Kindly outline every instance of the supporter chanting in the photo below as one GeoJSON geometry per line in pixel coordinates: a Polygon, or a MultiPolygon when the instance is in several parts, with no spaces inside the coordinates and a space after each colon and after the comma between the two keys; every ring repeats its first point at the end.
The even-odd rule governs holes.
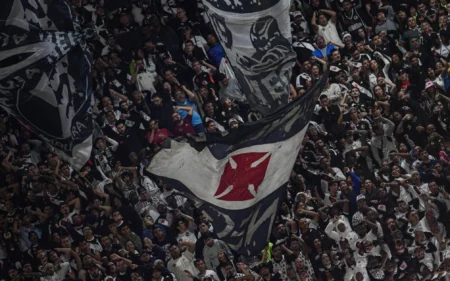
{"type": "Polygon", "coordinates": [[[287,13],[282,13],[286,1],[241,0],[123,0],[4,0],[1,19],[0,88],[0,160],[0,280],[11,281],[295,281],[450,280],[450,66],[450,0],[293,0],[287,13]],[[256,13],[264,14],[246,29],[238,26],[256,13]],[[227,135],[236,142],[223,148],[227,135]],[[203,138],[210,147],[196,147],[203,138]],[[231,155],[237,148],[249,152],[231,155]],[[234,21],[225,15],[240,14],[234,21]]]}

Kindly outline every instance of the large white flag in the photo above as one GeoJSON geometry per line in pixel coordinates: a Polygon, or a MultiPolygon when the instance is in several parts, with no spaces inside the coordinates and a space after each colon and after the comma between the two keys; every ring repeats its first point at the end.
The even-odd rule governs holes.
{"type": "Polygon", "coordinates": [[[280,106],[288,103],[289,83],[293,66],[296,59],[296,55],[291,46],[291,34],[289,12],[290,0],[203,0],[206,12],[232,66],[243,91],[251,107],[265,114],[275,111],[280,106]]]}

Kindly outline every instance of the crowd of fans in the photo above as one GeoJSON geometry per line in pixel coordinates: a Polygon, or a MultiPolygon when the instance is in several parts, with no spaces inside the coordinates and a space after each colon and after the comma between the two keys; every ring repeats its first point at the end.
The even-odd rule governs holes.
{"type": "Polygon", "coordinates": [[[99,35],[89,46],[93,60],[92,81],[95,103],[92,112],[104,136],[95,139],[92,157],[80,171],[66,163],[48,146],[6,114],[1,114],[0,241],[1,279],[15,281],[54,281],[71,280],[94,281],[243,281],[450,280],[450,228],[450,177],[449,104],[450,4],[445,0],[325,0],[293,1],[290,11],[293,50],[298,54],[290,85],[290,102],[305,93],[329,70],[329,79],[321,95],[288,185],[266,248],[258,255],[251,257],[240,256],[217,236],[207,214],[200,212],[191,201],[160,180],[145,172],[151,156],[159,150],[166,139],[200,133],[217,134],[262,117],[247,105],[230,64],[208,21],[201,2],[194,0],[126,1],[102,0],[67,0],[84,25],[93,23],[99,35]]]}

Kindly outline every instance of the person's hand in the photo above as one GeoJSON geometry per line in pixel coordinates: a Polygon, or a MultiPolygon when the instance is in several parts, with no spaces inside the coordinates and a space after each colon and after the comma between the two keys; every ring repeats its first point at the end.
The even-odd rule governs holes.
{"type": "Polygon", "coordinates": [[[312,61],[316,61],[317,59],[317,57],[316,56],[312,56],[311,59],[312,61]]]}
{"type": "Polygon", "coordinates": [[[333,223],[337,223],[339,219],[339,216],[334,216],[333,221],[333,223]]]}
{"type": "Polygon", "coordinates": [[[377,204],[378,202],[378,200],[371,200],[370,202],[373,204],[377,204]]]}
{"type": "Polygon", "coordinates": [[[385,187],[386,185],[387,184],[383,182],[381,183],[380,184],[381,187],[385,187]]]}
{"type": "Polygon", "coordinates": [[[194,278],[193,274],[189,271],[188,270],[184,270],[185,273],[187,277],[193,279],[194,278]]]}
{"type": "Polygon", "coordinates": [[[138,265],[134,264],[131,264],[130,267],[133,271],[135,269],[138,268],[138,265]]]}
{"type": "Polygon", "coordinates": [[[152,243],[151,239],[150,239],[147,237],[145,237],[143,241],[144,242],[144,246],[147,248],[151,248],[153,247],[153,243],[152,243]]]}
{"type": "Polygon", "coordinates": [[[350,168],[346,167],[345,166],[343,170],[344,174],[346,174],[350,172],[350,168]]]}
{"type": "Polygon", "coordinates": [[[409,140],[409,135],[407,134],[404,135],[405,140],[409,140]]]}
{"type": "Polygon", "coordinates": [[[110,259],[114,261],[121,259],[122,258],[118,255],[114,253],[115,254],[111,254],[110,257],[110,259]]]}
{"type": "Polygon", "coordinates": [[[432,169],[432,175],[436,177],[440,177],[440,175],[439,171],[435,170],[437,169],[432,169]]]}
{"type": "Polygon", "coordinates": [[[120,255],[124,256],[128,254],[128,250],[127,252],[125,249],[121,249],[118,251],[120,255]]]}
{"type": "Polygon", "coordinates": [[[211,93],[213,97],[216,97],[216,93],[214,89],[212,88],[210,88],[211,93]]]}
{"type": "Polygon", "coordinates": [[[67,274],[68,274],[71,280],[75,280],[76,279],[76,275],[75,275],[74,271],[70,270],[67,274]]]}
{"type": "Polygon", "coordinates": [[[417,126],[416,129],[417,132],[420,133],[424,132],[425,130],[426,129],[422,126],[417,126]]]}

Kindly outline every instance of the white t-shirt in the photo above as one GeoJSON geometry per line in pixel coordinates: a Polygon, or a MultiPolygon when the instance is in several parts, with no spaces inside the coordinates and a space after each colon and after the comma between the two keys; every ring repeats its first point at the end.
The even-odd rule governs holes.
{"type": "Polygon", "coordinates": [[[196,238],[194,233],[188,230],[183,233],[178,234],[177,237],[177,241],[182,242],[182,241],[186,241],[190,242],[195,243],[197,242],[197,238],[196,238]]]}
{"type": "Polygon", "coordinates": [[[323,37],[324,37],[325,43],[326,44],[327,44],[331,41],[338,44],[343,44],[338,34],[335,23],[330,19],[326,25],[324,26],[318,25],[318,29],[317,33],[323,37]]]}
{"type": "Polygon", "coordinates": [[[167,267],[169,271],[173,273],[178,281],[192,281],[192,279],[186,276],[185,270],[189,271],[194,275],[195,275],[199,274],[193,263],[194,258],[193,253],[186,249],[178,259],[174,260],[173,259],[169,260],[167,267]]]}
{"type": "Polygon", "coordinates": [[[450,52],[450,46],[444,46],[442,43],[440,47],[441,48],[436,49],[435,47],[432,48],[432,52],[436,52],[437,53],[441,56],[445,58],[447,58],[450,52]]]}
{"type": "Polygon", "coordinates": [[[144,71],[144,72],[138,74],[136,78],[136,86],[141,92],[145,90],[147,90],[151,92],[152,94],[156,93],[156,89],[154,87],[153,83],[155,80],[156,74],[151,72],[144,71]]]}
{"type": "MultiPolygon", "coordinates": [[[[194,36],[190,39],[194,44],[196,46],[202,49],[202,50],[207,57],[207,53],[204,47],[206,44],[207,46],[207,41],[201,36],[196,36],[198,35],[194,36]]],[[[185,48],[185,42],[183,42],[182,47],[183,51],[185,48]]]]}
{"type": "Polygon", "coordinates": [[[219,281],[220,280],[218,276],[215,271],[211,270],[209,270],[207,269],[204,275],[199,273],[197,276],[201,281],[206,277],[211,277],[211,279],[219,281]]]}

